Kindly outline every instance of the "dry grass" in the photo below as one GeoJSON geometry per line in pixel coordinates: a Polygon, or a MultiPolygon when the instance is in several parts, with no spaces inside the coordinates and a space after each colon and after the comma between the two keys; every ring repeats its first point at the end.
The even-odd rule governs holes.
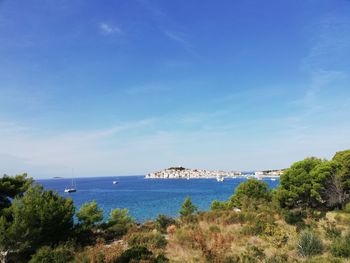
{"type": "MultiPolygon", "coordinates": [[[[230,211],[213,212],[203,213],[198,216],[198,223],[184,223],[177,227],[172,229],[171,233],[168,237],[168,245],[165,252],[171,262],[222,262],[227,256],[236,255],[241,255],[247,252],[247,247],[256,247],[262,250],[267,258],[283,254],[288,255],[290,261],[308,262],[313,259],[306,259],[299,256],[296,250],[298,239],[297,227],[288,224],[276,214],[271,214],[267,216],[259,213],[254,216],[250,214],[237,216],[237,213],[230,211]],[[262,222],[269,222],[264,225],[264,230],[262,234],[252,235],[242,232],[242,227],[254,225],[255,219],[263,217],[262,222]]],[[[326,231],[324,227],[327,222],[336,222],[343,233],[349,230],[350,215],[342,213],[330,212],[326,218],[319,221],[310,220],[306,222],[321,236],[321,239],[328,248],[332,241],[326,237],[326,231]]],[[[332,262],[332,257],[326,250],[325,253],[317,257],[318,263],[323,262],[332,262]]],[[[341,262],[350,262],[343,258],[341,262]]]]}
{"type": "MultiPolygon", "coordinates": [[[[328,232],[334,225],[341,230],[343,236],[350,228],[350,214],[338,212],[330,212],[322,219],[318,221],[309,219],[305,222],[321,237],[326,249],[323,254],[313,258],[303,258],[298,255],[297,248],[299,234],[296,226],[287,224],[278,214],[270,211],[246,212],[239,213],[231,211],[202,212],[193,222],[181,222],[176,225],[172,225],[167,228],[166,235],[162,234],[155,229],[153,224],[149,221],[146,225],[131,230],[123,239],[126,242],[145,244],[155,255],[164,254],[172,262],[197,262],[202,263],[206,262],[221,263],[230,257],[234,258],[232,262],[237,258],[247,257],[241,262],[265,262],[266,259],[270,259],[277,255],[288,255],[288,262],[313,262],[317,263],[350,262],[350,260],[344,259],[337,261],[331,256],[328,249],[333,241],[328,232]],[[158,235],[163,235],[167,241],[166,247],[156,247],[151,244],[158,235]],[[252,229],[259,232],[257,233],[242,231],[244,228],[252,229]]],[[[78,254],[81,258],[75,262],[82,262],[83,257],[88,258],[90,262],[99,262],[102,253],[106,262],[111,262],[126,249],[125,243],[106,245],[101,243],[78,254]]],[[[281,262],[279,261],[266,261],[270,262],[281,262]]]]}
{"type": "Polygon", "coordinates": [[[111,244],[107,245],[102,242],[101,242],[93,246],[89,247],[88,247],[83,251],[79,253],[76,254],[75,260],[74,262],[80,263],[84,262],[95,263],[105,262],[106,263],[111,263],[124,251],[125,247],[124,243],[119,242],[115,242],[111,244]]]}

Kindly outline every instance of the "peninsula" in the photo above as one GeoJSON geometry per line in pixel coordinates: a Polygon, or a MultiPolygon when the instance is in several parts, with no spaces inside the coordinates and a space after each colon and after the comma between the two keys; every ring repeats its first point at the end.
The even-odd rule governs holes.
{"type": "Polygon", "coordinates": [[[179,166],[181,167],[171,167],[163,170],[150,173],[145,176],[146,179],[186,179],[195,178],[199,179],[222,178],[228,178],[247,177],[247,176],[260,178],[265,177],[279,177],[283,172],[283,170],[276,170],[258,171],[252,172],[230,171],[214,170],[196,169],[192,169],[186,168],[179,166]]]}

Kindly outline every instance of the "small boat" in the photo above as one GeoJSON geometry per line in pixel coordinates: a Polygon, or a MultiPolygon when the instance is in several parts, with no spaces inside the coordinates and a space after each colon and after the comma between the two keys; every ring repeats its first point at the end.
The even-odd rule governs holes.
{"type": "Polygon", "coordinates": [[[75,179],[72,179],[72,183],[70,187],[65,188],[64,192],[66,193],[70,193],[75,192],[77,191],[76,184],[74,180],[75,179]]]}
{"type": "Polygon", "coordinates": [[[276,178],[271,178],[271,181],[276,181],[276,178]]]}
{"type": "Polygon", "coordinates": [[[118,184],[120,182],[116,180],[112,182],[114,183],[112,184],[118,184]]]}
{"type": "Polygon", "coordinates": [[[224,177],[217,176],[216,178],[217,182],[223,182],[224,181],[224,177]]]}

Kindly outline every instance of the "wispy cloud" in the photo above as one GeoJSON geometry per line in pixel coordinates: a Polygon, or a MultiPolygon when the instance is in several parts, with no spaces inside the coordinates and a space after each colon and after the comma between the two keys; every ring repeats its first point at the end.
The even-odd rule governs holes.
{"type": "Polygon", "coordinates": [[[173,19],[163,10],[149,1],[147,0],[138,0],[146,10],[148,10],[151,15],[151,18],[155,23],[157,27],[167,38],[176,43],[188,52],[194,54],[194,49],[193,51],[194,46],[188,38],[184,32],[186,32],[185,28],[178,23],[178,22],[173,19]]]}
{"type": "MultiPolygon", "coordinates": [[[[345,58],[350,56],[350,19],[348,15],[344,16],[337,14],[338,15],[329,14],[317,23],[310,26],[308,33],[311,37],[311,41],[312,45],[309,53],[303,60],[301,64],[302,69],[308,71],[321,70],[335,70],[337,67],[346,65],[350,67],[350,60],[345,58]]],[[[348,8],[349,12],[350,8],[348,8]]]]}
{"type": "Polygon", "coordinates": [[[183,35],[183,34],[173,32],[168,30],[164,30],[165,37],[166,35],[170,40],[174,41],[182,46],[188,51],[192,51],[193,46],[183,35]]]}
{"type": "Polygon", "coordinates": [[[99,24],[99,28],[102,33],[108,35],[116,34],[120,34],[122,33],[122,29],[121,31],[120,27],[110,24],[103,22],[99,24]]]}
{"type": "MultiPolygon", "coordinates": [[[[11,132],[0,128],[0,173],[19,173],[25,171],[36,177],[60,175],[61,176],[69,176],[69,167],[75,167],[79,171],[79,175],[106,174],[113,174],[112,169],[116,170],[118,169],[115,165],[123,161],[123,153],[125,150],[122,145],[125,144],[125,134],[129,141],[134,136],[130,136],[134,131],[141,130],[146,130],[153,125],[154,120],[150,119],[146,119],[137,121],[124,123],[122,124],[101,129],[93,130],[73,131],[57,132],[53,134],[44,136],[47,131],[44,129],[35,129],[35,133],[31,127],[24,128],[21,124],[10,123],[11,132]],[[38,132],[42,135],[37,136],[38,132]]],[[[6,126],[6,121],[1,123],[6,126]]]]}

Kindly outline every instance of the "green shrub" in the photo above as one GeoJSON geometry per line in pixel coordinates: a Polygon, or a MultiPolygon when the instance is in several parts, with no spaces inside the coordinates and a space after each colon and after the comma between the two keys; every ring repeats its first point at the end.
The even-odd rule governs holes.
{"type": "MultiPolygon", "coordinates": [[[[319,256],[308,258],[308,260],[304,262],[307,263],[343,263],[344,261],[342,259],[336,258],[332,256],[327,256],[325,257],[321,255],[319,256]]],[[[296,261],[294,262],[298,262],[300,261],[296,261]]]]}
{"type": "Polygon", "coordinates": [[[240,256],[236,255],[229,255],[231,256],[226,256],[223,260],[222,262],[225,263],[238,263],[242,262],[240,256]]]}
{"type": "Polygon", "coordinates": [[[163,233],[165,233],[168,226],[175,224],[177,222],[171,217],[169,217],[165,215],[160,214],[156,219],[156,228],[163,233]]]}
{"type": "Polygon", "coordinates": [[[280,255],[274,255],[266,259],[264,263],[285,263],[289,262],[288,257],[288,255],[286,254],[282,254],[280,255]]]}
{"type": "Polygon", "coordinates": [[[274,245],[274,247],[281,247],[287,243],[288,239],[288,235],[286,231],[283,228],[273,224],[267,224],[264,231],[263,238],[265,239],[274,245]]]}
{"type": "Polygon", "coordinates": [[[135,246],[128,249],[121,254],[117,259],[112,262],[117,263],[127,263],[140,262],[159,263],[165,263],[169,261],[163,254],[161,254],[156,257],[153,254],[153,253],[143,246],[135,246]]]}
{"type": "Polygon", "coordinates": [[[220,233],[221,232],[220,228],[216,225],[212,225],[209,227],[209,231],[213,233],[220,233]]]}
{"type": "Polygon", "coordinates": [[[152,262],[153,263],[165,263],[170,261],[164,256],[166,255],[161,254],[157,256],[152,262]]]}
{"type": "Polygon", "coordinates": [[[333,244],[331,246],[331,254],[334,256],[339,257],[343,257],[347,258],[350,257],[350,233],[349,233],[344,237],[343,238],[339,237],[334,240],[333,244]]]}
{"type": "Polygon", "coordinates": [[[121,224],[116,224],[109,227],[105,230],[105,236],[106,240],[110,240],[112,239],[121,237],[127,233],[130,227],[129,225],[121,224]]]}
{"type": "Polygon", "coordinates": [[[109,225],[120,224],[129,225],[135,223],[135,220],[129,214],[129,213],[128,209],[121,209],[117,208],[113,210],[112,210],[109,216],[108,223],[109,225]]]}
{"type": "Polygon", "coordinates": [[[335,223],[333,222],[328,222],[327,220],[326,225],[323,225],[322,228],[324,229],[326,237],[330,239],[334,239],[340,237],[341,235],[341,230],[338,228],[337,228],[335,223]]]}
{"type": "Polygon", "coordinates": [[[88,228],[92,228],[103,220],[103,209],[99,208],[97,203],[94,200],[90,203],[87,202],[83,204],[79,210],[76,215],[79,221],[80,222],[88,228]]]}
{"type": "Polygon", "coordinates": [[[257,200],[270,201],[271,199],[271,193],[266,182],[264,182],[254,179],[249,179],[248,181],[240,183],[236,189],[234,195],[231,196],[230,201],[231,205],[234,207],[241,207],[243,199],[248,199],[251,201],[257,200]]]}
{"type": "Polygon", "coordinates": [[[198,209],[192,202],[191,198],[188,195],[185,200],[179,212],[179,213],[181,216],[182,217],[190,217],[197,213],[198,209]]]}
{"type": "Polygon", "coordinates": [[[346,204],[344,208],[344,212],[349,213],[350,213],[350,202],[346,204]]]}
{"type": "Polygon", "coordinates": [[[153,259],[153,253],[143,246],[136,246],[132,247],[123,252],[115,261],[115,263],[121,263],[138,262],[141,260],[149,260],[153,259]]]}
{"type": "Polygon", "coordinates": [[[228,225],[231,224],[238,224],[236,223],[242,224],[246,222],[246,219],[245,214],[247,213],[241,212],[235,212],[231,211],[231,212],[224,217],[223,216],[224,223],[228,225]]]}
{"type": "Polygon", "coordinates": [[[256,246],[248,246],[248,247],[245,252],[241,255],[240,260],[242,260],[238,262],[250,262],[248,263],[260,262],[264,260],[266,256],[263,249],[260,248],[256,246]]]}
{"type": "Polygon", "coordinates": [[[258,219],[257,221],[251,224],[246,225],[242,227],[241,232],[241,233],[245,235],[249,235],[253,236],[255,235],[259,235],[263,234],[266,226],[266,223],[261,220],[258,219]]]}
{"type": "Polygon", "coordinates": [[[129,245],[134,246],[144,246],[150,248],[164,248],[167,244],[167,242],[164,236],[158,232],[135,232],[130,234],[127,238],[129,245]]]}
{"type": "Polygon", "coordinates": [[[303,224],[304,222],[304,220],[307,216],[307,214],[305,210],[299,209],[293,209],[291,210],[284,210],[282,213],[283,216],[286,223],[293,225],[303,224]]]}
{"type": "Polygon", "coordinates": [[[117,209],[119,208],[112,210],[109,216],[108,221],[101,224],[101,228],[104,229],[104,238],[107,240],[111,240],[122,237],[122,236],[126,234],[131,227],[135,225],[135,221],[129,214],[129,213],[128,209],[117,209]]]}
{"type": "Polygon", "coordinates": [[[211,209],[212,211],[221,210],[226,210],[230,208],[229,203],[229,202],[214,200],[211,204],[210,210],[211,209]]]}
{"type": "Polygon", "coordinates": [[[319,254],[321,254],[323,250],[323,246],[322,242],[318,236],[310,230],[303,230],[300,234],[299,236],[298,245],[297,249],[299,254],[300,255],[304,257],[311,256],[319,254]]]}
{"type": "Polygon", "coordinates": [[[74,256],[74,253],[72,249],[67,247],[61,247],[53,248],[46,246],[45,246],[41,248],[34,254],[29,262],[32,263],[64,263],[68,262],[72,260],[74,256]]]}

